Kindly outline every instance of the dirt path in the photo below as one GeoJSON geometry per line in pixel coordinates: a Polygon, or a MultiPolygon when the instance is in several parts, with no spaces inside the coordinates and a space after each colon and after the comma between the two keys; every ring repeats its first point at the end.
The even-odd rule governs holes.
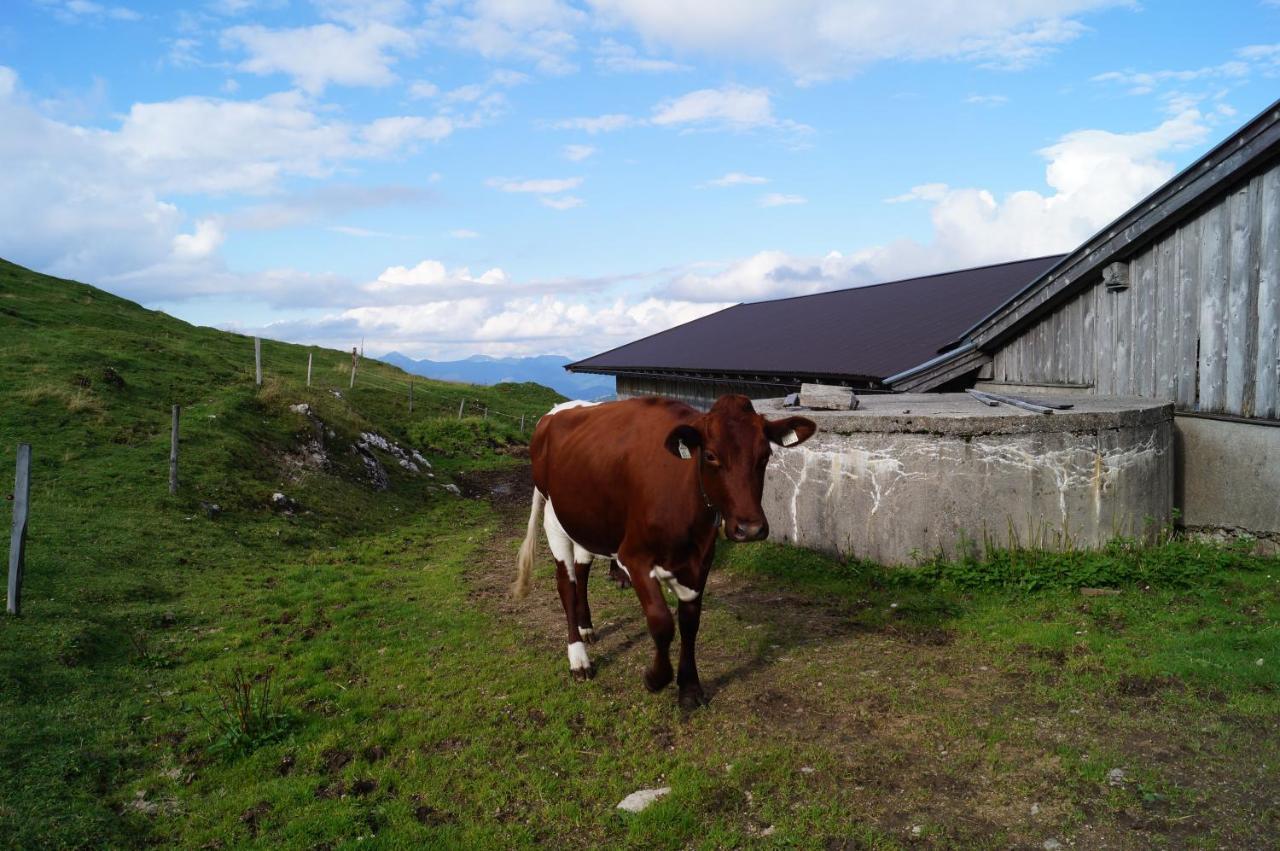
{"type": "MultiPolygon", "coordinates": [[[[694,758],[713,759],[731,742],[749,742],[766,754],[813,754],[812,765],[796,766],[798,795],[826,800],[893,841],[919,847],[1024,847],[1139,848],[1218,844],[1226,837],[1267,842],[1269,802],[1249,791],[1256,781],[1187,743],[1166,738],[1171,725],[1191,722],[1171,717],[1157,695],[1137,693],[1066,707],[1047,700],[1029,660],[997,658],[980,639],[895,622],[872,630],[852,617],[866,601],[842,603],[779,590],[767,582],[718,571],[709,580],[698,663],[711,702],[656,743],[694,758]],[[1188,785],[1184,802],[1145,792],[1131,779],[1135,766],[1148,766],[1188,785]],[[1239,824],[1241,805],[1262,816],[1255,825],[1239,824]],[[1111,785],[1105,772],[1121,766],[1131,778],[1111,785]],[[1102,751],[1118,764],[1078,765],[1102,751]]],[[[471,576],[473,600],[499,618],[517,621],[533,645],[561,657],[564,623],[542,541],[533,594],[518,604],[508,596],[517,545],[524,532],[530,497],[529,473],[523,468],[471,477],[463,486],[464,495],[491,500],[502,523],[471,576]]],[[[590,649],[600,674],[587,688],[602,689],[622,703],[655,698],[644,694],[639,678],[651,655],[651,645],[632,592],[615,589],[598,561],[590,589],[599,642],[590,649]]],[[[862,847],[863,839],[828,841],[828,847],[862,847]]]]}

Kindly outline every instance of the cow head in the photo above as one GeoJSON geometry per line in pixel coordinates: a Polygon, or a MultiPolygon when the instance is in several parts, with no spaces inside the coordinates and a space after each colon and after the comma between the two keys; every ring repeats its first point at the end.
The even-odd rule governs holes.
{"type": "Polygon", "coordinates": [[[816,432],[816,424],[807,418],[795,416],[771,421],[756,413],[749,398],[738,395],[727,395],[719,398],[710,411],[692,423],[676,426],[666,438],[666,448],[673,454],[696,465],[701,449],[702,483],[706,496],[722,516],[725,535],[733,541],[762,540],[768,536],[768,524],[761,505],[765,470],[774,444],[789,447],[803,442],[816,432]]]}

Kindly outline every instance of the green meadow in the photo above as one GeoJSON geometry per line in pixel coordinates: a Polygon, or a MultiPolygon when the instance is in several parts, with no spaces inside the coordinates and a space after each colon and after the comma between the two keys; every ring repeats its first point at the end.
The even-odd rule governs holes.
{"type": "Polygon", "coordinates": [[[591,650],[599,676],[583,684],[569,679],[560,610],[544,545],[532,596],[518,604],[506,595],[528,511],[527,428],[560,397],[537,384],[478,387],[414,379],[414,410],[409,412],[407,374],[363,360],[350,387],[350,353],[263,341],[264,384],[255,385],[252,339],[181,322],[81,284],[49,278],[0,261],[0,474],[8,481],[19,441],[33,444],[32,510],[22,616],[0,618],[0,847],[27,848],[917,848],[1273,847],[1280,815],[1280,560],[1170,535],[1154,546],[1120,540],[1098,553],[1008,551],[893,570],[766,543],[723,548],[709,588],[698,653],[710,706],[683,713],[672,690],[651,696],[639,681],[652,649],[633,595],[614,588],[598,563],[591,593],[599,641],[591,650]],[[170,405],[183,406],[179,492],[167,492],[170,405]],[[664,786],[671,792],[638,815],[615,809],[629,792],[664,786]]]}

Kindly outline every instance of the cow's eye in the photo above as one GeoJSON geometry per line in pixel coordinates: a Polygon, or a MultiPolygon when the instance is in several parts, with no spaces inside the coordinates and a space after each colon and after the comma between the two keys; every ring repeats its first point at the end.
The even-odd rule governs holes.
{"type": "Polygon", "coordinates": [[[715,466],[719,466],[719,460],[717,456],[714,452],[708,450],[704,452],[704,460],[709,464],[715,466]]]}

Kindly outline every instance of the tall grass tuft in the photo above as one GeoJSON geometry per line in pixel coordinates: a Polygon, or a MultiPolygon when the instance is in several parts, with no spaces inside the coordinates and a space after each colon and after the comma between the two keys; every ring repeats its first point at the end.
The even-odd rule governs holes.
{"type": "Polygon", "coordinates": [[[231,757],[246,754],[263,745],[279,739],[288,731],[290,718],[273,686],[274,670],[269,668],[258,676],[249,676],[238,664],[227,674],[214,678],[212,688],[217,704],[210,709],[199,709],[200,718],[209,726],[212,740],[209,751],[231,757]]]}

